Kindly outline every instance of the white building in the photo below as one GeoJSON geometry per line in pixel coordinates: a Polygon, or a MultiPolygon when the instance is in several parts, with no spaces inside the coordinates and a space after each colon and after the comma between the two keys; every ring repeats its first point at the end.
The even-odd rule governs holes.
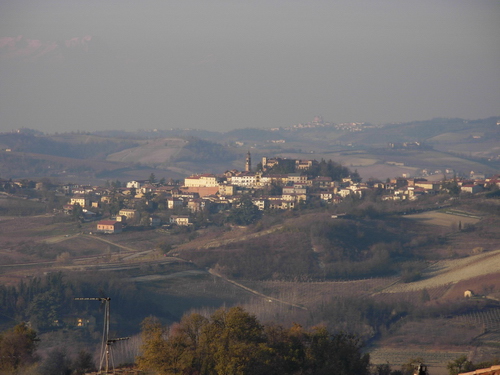
{"type": "Polygon", "coordinates": [[[184,186],[189,187],[217,187],[218,185],[218,180],[216,176],[211,174],[201,174],[203,175],[192,176],[185,179],[184,186]]]}
{"type": "Polygon", "coordinates": [[[260,175],[257,174],[252,172],[243,172],[229,178],[232,185],[243,187],[254,187],[258,185],[260,180],[260,175]]]}

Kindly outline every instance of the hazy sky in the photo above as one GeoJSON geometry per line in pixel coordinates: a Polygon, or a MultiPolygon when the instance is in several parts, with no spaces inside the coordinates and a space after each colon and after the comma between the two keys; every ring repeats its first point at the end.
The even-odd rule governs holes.
{"type": "Polygon", "coordinates": [[[332,122],[362,121],[376,123],[422,120],[438,117],[482,118],[499,115],[500,91],[500,0],[327,0],[59,0],[0,0],[0,62],[0,131],[28,127],[51,133],[58,131],[112,129],[195,128],[226,131],[233,128],[286,126],[309,121],[317,114],[332,122]]]}

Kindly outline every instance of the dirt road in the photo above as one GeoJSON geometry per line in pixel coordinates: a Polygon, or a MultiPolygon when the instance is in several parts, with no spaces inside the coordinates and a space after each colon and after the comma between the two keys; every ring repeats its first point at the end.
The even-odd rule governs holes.
{"type": "Polygon", "coordinates": [[[221,275],[212,269],[207,270],[209,273],[226,281],[227,282],[232,284],[253,294],[265,299],[269,302],[276,302],[290,306],[298,308],[303,310],[307,310],[308,309],[303,306],[291,303],[272,297],[263,294],[259,292],[227,278],[221,275]]]}

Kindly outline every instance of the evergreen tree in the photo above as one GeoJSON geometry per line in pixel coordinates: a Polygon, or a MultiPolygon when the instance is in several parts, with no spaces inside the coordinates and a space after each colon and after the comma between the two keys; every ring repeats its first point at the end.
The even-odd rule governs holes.
{"type": "Polygon", "coordinates": [[[155,184],[156,182],[156,177],[154,173],[151,173],[149,177],[149,180],[148,180],[150,184],[155,184]]]}
{"type": "Polygon", "coordinates": [[[260,219],[262,213],[256,205],[254,205],[249,195],[243,195],[240,200],[236,207],[232,209],[228,217],[229,221],[237,225],[248,225],[253,223],[260,219]]]}

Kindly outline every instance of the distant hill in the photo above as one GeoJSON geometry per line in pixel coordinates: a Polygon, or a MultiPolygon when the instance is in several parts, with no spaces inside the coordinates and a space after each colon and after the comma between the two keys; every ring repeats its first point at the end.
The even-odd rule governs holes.
{"type": "Polygon", "coordinates": [[[264,156],[277,156],[301,159],[331,159],[353,169],[357,168],[363,178],[373,177],[380,178],[394,177],[406,173],[418,175],[420,170],[440,171],[451,169],[463,174],[473,171],[491,174],[500,172],[500,128],[497,124],[500,116],[485,119],[471,120],[439,118],[425,121],[381,125],[316,123],[285,128],[261,129],[254,128],[238,129],[224,133],[187,129],[160,129],[131,132],[117,131],[103,131],[92,133],[67,133],[47,135],[26,128],[18,132],[0,133],[0,151],[10,150],[19,153],[31,153],[69,158],[68,163],[57,164],[62,168],[46,165],[39,161],[18,161],[13,153],[7,158],[18,167],[0,166],[0,175],[10,177],[14,170],[16,176],[29,176],[36,171],[36,176],[59,174],[69,166],[76,165],[73,159],[88,160],[86,169],[100,178],[106,178],[107,172],[115,178],[119,170],[137,171],[147,168],[158,169],[158,175],[173,173],[177,177],[203,172],[221,173],[229,169],[243,169],[246,151],[250,151],[255,164],[264,156]],[[96,168],[92,161],[106,161],[110,168],[96,168]],[[389,147],[391,143],[397,145],[396,150],[389,147]]]}
{"type": "Polygon", "coordinates": [[[272,139],[277,134],[267,129],[246,128],[244,129],[237,129],[224,133],[223,139],[229,141],[253,141],[264,142],[270,140],[268,139],[272,139]]]}
{"type": "Polygon", "coordinates": [[[42,154],[80,159],[103,159],[110,153],[116,152],[125,148],[129,148],[138,144],[132,141],[117,139],[103,138],[87,135],[72,135],[74,134],[50,136],[21,133],[0,133],[0,149],[8,149],[19,152],[28,152],[42,154]]]}
{"type": "Polygon", "coordinates": [[[144,142],[139,145],[111,154],[106,159],[110,161],[116,161],[163,167],[183,162],[194,163],[206,165],[212,163],[218,164],[223,163],[231,164],[238,156],[237,154],[225,146],[213,142],[192,137],[184,138],[162,138],[144,142]]]}
{"type": "Polygon", "coordinates": [[[382,178],[398,176],[402,173],[409,173],[413,176],[421,170],[434,170],[453,169],[459,173],[466,174],[473,170],[489,174],[498,173],[500,169],[500,128],[497,124],[500,117],[492,117],[487,119],[470,120],[437,118],[432,120],[384,125],[358,124],[354,126],[344,125],[310,123],[305,126],[295,126],[270,130],[262,129],[244,129],[225,133],[222,139],[228,142],[238,142],[246,147],[253,147],[252,154],[309,159],[331,158],[352,168],[360,168],[361,176],[382,178]],[[410,168],[405,170],[391,166],[392,172],[386,167],[380,168],[388,163],[410,168]],[[391,148],[389,144],[395,144],[396,150],[391,148]]]}
{"type": "MultiPolygon", "coordinates": [[[[0,176],[7,178],[26,178],[55,177],[74,182],[82,181],[100,183],[107,179],[118,179],[123,180],[141,178],[146,178],[156,170],[131,162],[105,161],[108,154],[131,148],[140,144],[136,141],[117,138],[108,138],[87,134],[72,134],[42,135],[20,132],[22,133],[0,133],[0,176]]],[[[182,178],[184,174],[177,171],[166,170],[155,173],[159,176],[174,179],[182,178]]]]}
{"type": "Polygon", "coordinates": [[[69,133],[50,135],[36,134],[26,129],[22,131],[0,134],[0,175],[11,178],[38,177],[50,176],[72,178],[83,178],[87,181],[96,178],[101,180],[147,178],[145,170],[170,178],[178,179],[191,174],[205,171],[218,172],[233,168],[233,162],[244,157],[240,153],[220,144],[192,137],[180,138],[135,139],[124,137],[106,137],[93,134],[81,134],[69,133]]]}
{"type": "MultiPolygon", "coordinates": [[[[493,116],[492,118],[470,121],[462,119],[447,119],[439,118],[426,121],[404,123],[402,124],[392,124],[384,126],[380,130],[370,129],[367,133],[372,135],[378,133],[385,135],[387,142],[405,142],[418,140],[433,143],[433,139],[441,135],[450,134],[457,134],[476,132],[484,132],[500,138],[500,127],[496,125],[498,118],[493,116]]],[[[371,143],[366,137],[365,142],[371,143]]]]}
{"type": "Polygon", "coordinates": [[[138,130],[134,132],[130,132],[121,130],[107,130],[94,132],[93,134],[104,137],[128,139],[146,139],[169,138],[179,138],[194,137],[202,139],[216,141],[221,139],[222,133],[218,132],[195,129],[177,129],[173,128],[173,129],[138,130]]]}

